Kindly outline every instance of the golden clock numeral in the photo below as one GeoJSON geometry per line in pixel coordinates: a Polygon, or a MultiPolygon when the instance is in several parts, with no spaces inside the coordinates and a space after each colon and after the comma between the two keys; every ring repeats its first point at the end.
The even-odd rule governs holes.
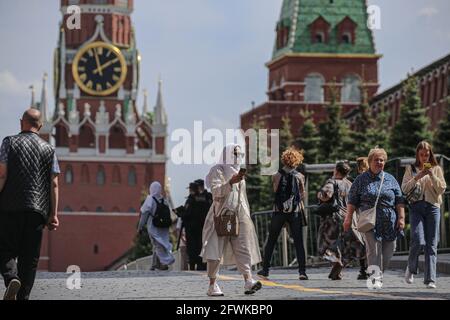
{"type": "Polygon", "coordinates": [[[109,50],[108,49],[106,56],[107,57],[109,57],[110,56],[112,52],[109,50]]]}
{"type": "Polygon", "coordinates": [[[80,78],[81,81],[85,82],[87,79],[87,75],[88,74],[84,73],[82,74],[81,74],[79,78],[80,78]]]}
{"type": "Polygon", "coordinates": [[[85,63],[87,62],[87,58],[83,57],[79,59],[85,63]]]}
{"type": "Polygon", "coordinates": [[[93,87],[93,82],[90,80],[89,80],[86,85],[87,88],[92,89],[93,87]]]}
{"type": "Polygon", "coordinates": [[[99,91],[103,91],[102,85],[101,84],[97,84],[96,86],[96,90],[99,91]]]}
{"type": "Polygon", "coordinates": [[[112,88],[112,83],[111,85],[108,81],[106,85],[108,89],[111,88],[112,88]]]}
{"type": "Polygon", "coordinates": [[[92,49],[91,48],[88,52],[89,56],[92,57],[94,56],[94,53],[92,49]]]}
{"type": "Polygon", "coordinates": [[[79,66],[78,69],[79,72],[85,72],[85,67],[83,66],[79,66]]]}
{"type": "Polygon", "coordinates": [[[112,77],[115,82],[116,80],[116,82],[120,80],[120,79],[117,75],[113,75],[112,77]]]}
{"type": "Polygon", "coordinates": [[[119,67],[115,67],[114,70],[114,72],[121,72],[121,68],[119,67]]]}
{"type": "Polygon", "coordinates": [[[103,47],[98,47],[97,49],[97,53],[100,55],[104,54],[103,53],[103,47]]]}

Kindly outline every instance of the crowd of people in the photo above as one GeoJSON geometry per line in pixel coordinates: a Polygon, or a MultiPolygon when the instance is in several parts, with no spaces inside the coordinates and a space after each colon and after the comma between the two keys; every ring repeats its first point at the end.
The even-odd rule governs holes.
{"type": "MultiPolygon", "coordinates": [[[[305,176],[297,170],[304,160],[303,152],[292,147],[284,151],[281,158],[283,166],[272,178],[273,193],[273,208],[268,237],[261,256],[257,234],[251,218],[246,189],[245,155],[240,145],[233,144],[225,147],[217,164],[211,168],[204,181],[200,179],[190,183],[188,196],[184,205],[171,209],[159,181],[151,182],[149,194],[142,205],[138,231],[147,229],[153,248],[152,270],[169,270],[169,266],[175,263],[169,229],[176,223],[178,239],[178,248],[181,253],[182,266],[184,270],[206,271],[209,279],[208,296],[224,296],[217,280],[221,266],[236,266],[244,281],[244,294],[253,294],[262,288],[262,283],[253,278],[252,267],[261,263],[262,267],[256,275],[268,280],[274,248],[283,226],[288,226],[295,245],[300,281],[307,281],[303,228],[308,222],[305,206],[305,176]],[[174,222],[173,213],[179,219],[174,222]]],[[[348,178],[352,168],[344,161],[337,163],[331,178],[327,179],[317,194],[319,204],[314,212],[320,216],[317,243],[319,255],[331,263],[330,280],[343,280],[342,270],[352,262],[358,262],[361,268],[357,279],[364,280],[370,277],[375,288],[382,288],[383,272],[388,269],[398,238],[404,236],[405,220],[405,205],[409,206],[411,238],[408,266],[405,272],[405,283],[412,284],[418,271],[418,260],[423,248],[425,257],[424,284],[429,288],[436,288],[436,269],[442,197],[447,187],[442,170],[437,161],[430,144],[424,141],[417,145],[414,163],[406,167],[401,185],[384,169],[388,156],[384,148],[371,149],[367,157],[357,158],[357,175],[353,182],[348,178]]],[[[55,230],[59,227],[58,213],[58,176],[60,172],[54,148],[39,137],[38,133],[42,125],[40,112],[34,108],[25,112],[21,120],[21,133],[4,139],[0,151],[0,270],[7,288],[4,296],[5,300],[28,299],[34,283],[40,252],[43,229],[55,230]]]]}
{"type": "MultiPolygon", "coordinates": [[[[360,269],[357,280],[371,279],[374,288],[382,288],[383,274],[388,268],[396,246],[396,239],[404,236],[406,204],[410,207],[411,242],[408,266],[405,272],[405,282],[411,284],[414,280],[414,275],[418,273],[418,257],[424,247],[425,259],[425,271],[424,284],[429,288],[436,288],[436,272],[437,244],[439,236],[440,207],[446,187],[442,169],[438,164],[429,143],[423,141],[417,145],[416,162],[407,167],[401,186],[391,174],[384,171],[388,155],[383,148],[371,149],[368,156],[357,158],[357,176],[353,181],[349,178],[351,171],[348,161],[341,161],[336,164],[332,177],[325,181],[317,194],[318,207],[312,212],[320,216],[317,240],[318,254],[332,265],[328,278],[332,280],[343,280],[343,268],[358,262],[360,269]],[[359,226],[360,218],[368,212],[372,213],[374,222],[370,228],[359,226]]],[[[303,152],[291,147],[284,151],[281,158],[283,166],[272,178],[274,196],[273,209],[268,236],[261,256],[255,229],[250,217],[250,206],[246,194],[245,171],[240,170],[244,156],[239,145],[230,145],[225,148],[219,163],[212,168],[206,178],[206,185],[213,194],[207,192],[201,179],[189,185],[190,194],[185,205],[175,210],[185,228],[187,253],[190,270],[206,270],[210,281],[208,296],[222,296],[223,292],[216,281],[220,265],[235,265],[244,278],[244,292],[251,295],[262,288],[261,282],[254,280],[251,267],[261,263],[262,267],[256,274],[263,279],[268,279],[274,247],[283,227],[289,227],[289,235],[293,238],[298,265],[299,281],[308,280],[303,234],[303,228],[307,223],[304,203],[306,195],[305,186],[305,176],[297,170],[304,160],[303,152]],[[214,217],[221,216],[224,209],[235,206],[239,232],[231,236],[221,236],[214,217]]]]}

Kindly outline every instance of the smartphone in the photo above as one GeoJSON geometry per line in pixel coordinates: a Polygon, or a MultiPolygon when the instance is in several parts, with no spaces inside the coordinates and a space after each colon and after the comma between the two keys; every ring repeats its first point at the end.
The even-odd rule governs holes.
{"type": "Polygon", "coordinates": [[[246,168],[241,168],[239,172],[240,177],[241,176],[244,176],[246,174],[247,170],[246,168]]]}

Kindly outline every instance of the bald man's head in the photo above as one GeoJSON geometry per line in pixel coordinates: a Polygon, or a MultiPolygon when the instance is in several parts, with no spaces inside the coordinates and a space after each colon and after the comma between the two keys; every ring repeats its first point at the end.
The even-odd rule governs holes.
{"type": "Polygon", "coordinates": [[[39,130],[40,129],[42,125],[41,118],[41,112],[38,110],[33,108],[29,108],[31,109],[26,110],[23,115],[22,118],[22,126],[23,126],[22,130],[27,130],[32,128],[35,129],[39,130]]]}

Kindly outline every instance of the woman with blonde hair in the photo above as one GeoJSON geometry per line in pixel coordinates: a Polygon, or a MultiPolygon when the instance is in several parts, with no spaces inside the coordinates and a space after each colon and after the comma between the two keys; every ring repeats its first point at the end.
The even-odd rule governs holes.
{"type": "Polygon", "coordinates": [[[429,288],[436,288],[436,277],[437,247],[439,238],[440,222],[440,207],[442,203],[442,195],[446,189],[446,183],[443,174],[442,168],[438,165],[431,146],[428,142],[422,141],[417,145],[416,152],[416,162],[406,168],[402,184],[402,190],[407,196],[410,206],[410,210],[411,238],[408,265],[405,274],[405,281],[409,284],[413,283],[413,275],[418,273],[418,261],[422,248],[424,247],[425,264],[424,267],[424,284],[429,288]]]}
{"type": "Polygon", "coordinates": [[[369,169],[368,158],[366,157],[360,157],[356,159],[357,165],[357,170],[358,174],[361,174],[365,172],[369,169]]]}
{"type": "Polygon", "coordinates": [[[387,154],[385,150],[380,148],[375,148],[370,151],[368,156],[369,170],[358,176],[353,183],[349,193],[347,209],[347,213],[344,223],[344,232],[351,229],[354,211],[358,209],[362,212],[375,207],[376,216],[374,228],[364,233],[369,269],[369,273],[374,270],[377,274],[372,278],[374,288],[382,288],[382,274],[387,268],[395,250],[395,243],[398,236],[403,231],[405,224],[404,205],[404,201],[401,189],[398,183],[394,177],[384,171],[384,167],[387,160],[387,154]]]}
{"type": "Polygon", "coordinates": [[[304,216],[304,207],[303,202],[306,194],[304,185],[305,177],[295,169],[304,161],[303,152],[292,147],[284,151],[281,158],[284,167],[272,176],[272,182],[275,195],[273,210],[268,239],[264,251],[263,267],[257,274],[263,278],[268,278],[269,274],[270,264],[274,248],[281,231],[285,224],[289,225],[291,234],[294,240],[298,264],[299,276],[299,280],[308,280],[305,267],[306,262],[304,245],[302,227],[306,225],[306,219],[304,216]]]}

